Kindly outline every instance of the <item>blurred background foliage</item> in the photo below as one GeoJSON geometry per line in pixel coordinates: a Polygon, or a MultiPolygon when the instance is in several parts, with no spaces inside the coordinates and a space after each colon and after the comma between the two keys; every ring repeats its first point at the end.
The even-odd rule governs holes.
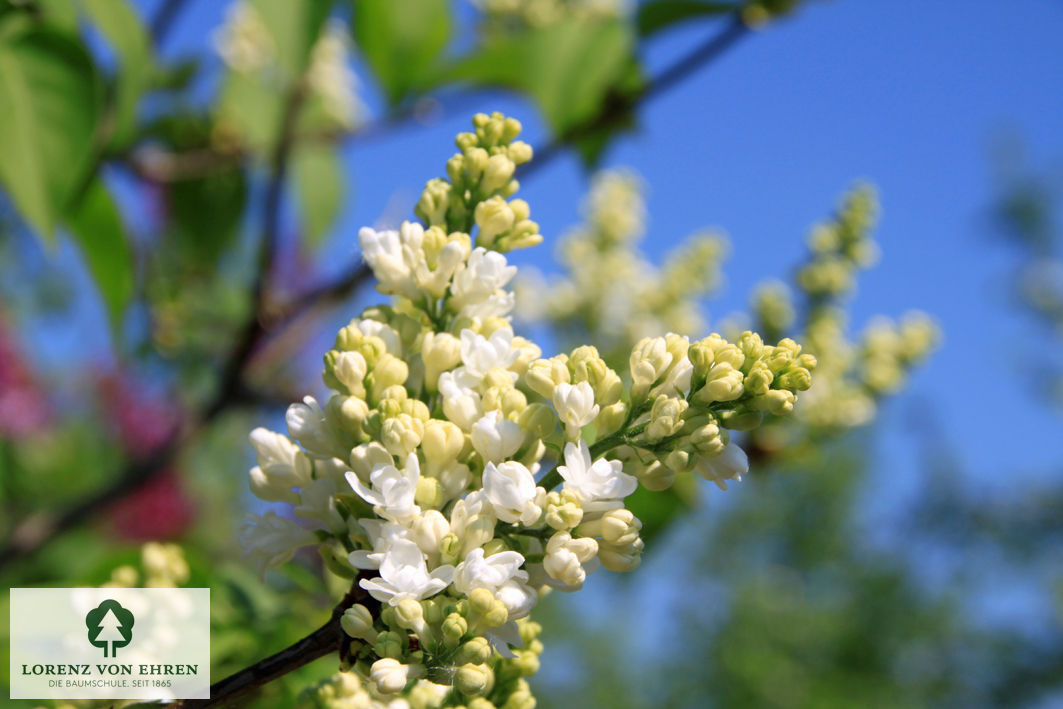
{"type": "MultiPolygon", "coordinates": [[[[298,639],[326,618],[343,586],[313,557],[258,579],[241,560],[234,533],[248,505],[246,433],[316,385],[318,342],[356,310],[371,280],[357,255],[327,273],[316,265],[354,188],[339,147],[401,130],[417,130],[484,97],[517,94],[533,104],[549,132],[521,180],[560,154],[575,154],[592,172],[617,136],[638,128],[643,106],[727,52],[740,39],[815,6],[791,0],[738,1],[481,0],[474,6],[442,0],[250,0],[228,4],[226,19],[193,53],[172,57],[161,50],[175,22],[196,0],[0,0],[0,576],[8,586],[105,584],[126,567],[148,575],[147,541],[177,542],[184,551],[188,573],[172,582],[212,589],[212,674],[219,679],[298,639]],[[704,40],[663,68],[644,66],[644,46],[691,22],[704,29],[704,40]],[[87,347],[71,325],[89,318],[107,333],[104,352],[87,347]]],[[[1056,706],[1063,701],[1063,575],[1059,560],[1063,487],[1050,480],[1001,495],[978,494],[966,486],[938,436],[932,407],[912,413],[924,442],[921,495],[904,512],[902,540],[878,541],[865,506],[876,413],[934,347],[938,334],[928,317],[915,313],[850,332],[846,307],[860,273],[874,264],[877,202],[873,189],[858,184],[811,230],[804,259],[755,290],[745,313],[710,322],[703,303],[720,285],[729,247],[723,235],[703,231],[679,242],[660,266],[640,246],[647,233],[643,186],[634,172],[611,170],[594,177],[581,222],[557,242],[561,273],[525,276],[520,295],[523,324],[544,330],[559,349],[591,340],[614,362],[643,334],[755,327],[769,339],[792,335],[814,353],[834,352],[794,421],[746,440],[754,468],[743,494],[721,504],[686,481],[636,502],[647,540],[663,549],[634,580],[599,579],[604,615],[553,594],[546,603],[546,672],[533,684],[543,706],[781,707],[1056,706]],[[1018,586],[1044,590],[1057,600],[1022,627],[982,621],[987,598],[998,590],[984,572],[987,564],[1018,586]]],[[[1017,255],[1014,308],[1044,326],[1045,342],[1058,343],[1063,319],[1059,175],[1032,167],[1006,145],[999,159],[998,199],[985,220],[1017,255]]],[[[293,706],[302,687],[335,671],[324,659],[262,689],[249,706],[293,706]]],[[[1054,396],[1042,382],[1063,380],[1057,347],[1026,352],[1037,396],[1054,396]]]]}

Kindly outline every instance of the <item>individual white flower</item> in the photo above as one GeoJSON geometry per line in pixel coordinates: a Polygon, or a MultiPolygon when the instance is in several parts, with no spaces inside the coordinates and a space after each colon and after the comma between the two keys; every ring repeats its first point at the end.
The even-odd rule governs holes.
{"type": "Polygon", "coordinates": [[[439,566],[429,574],[423,553],[413,541],[399,539],[395,541],[385,556],[379,568],[380,578],[362,579],[358,584],[377,600],[395,606],[404,599],[422,600],[440,592],[450,584],[455,572],[454,566],[449,565],[439,566]]]}
{"type": "Polygon", "coordinates": [[[585,565],[590,566],[589,571],[593,571],[598,566],[586,564],[595,559],[598,549],[598,543],[593,538],[573,538],[568,532],[560,531],[553,535],[547,545],[543,566],[550,577],[559,581],[571,590],[578,590],[585,580],[588,570],[585,565]]]}
{"type": "Polygon", "coordinates": [[[542,511],[540,506],[536,504],[537,490],[532,473],[522,464],[516,461],[508,461],[499,464],[487,463],[483,475],[483,490],[493,506],[497,516],[500,520],[511,523],[519,523],[526,526],[533,524],[539,517],[542,511]]]}
{"type": "Polygon", "coordinates": [[[291,404],[287,410],[286,421],[290,436],[298,441],[308,453],[316,457],[329,458],[340,456],[345,454],[329,427],[324,411],[313,396],[306,396],[301,404],[291,404]]]}
{"type": "Polygon", "coordinates": [[[400,295],[414,299],[419,295],[411,277],[411,270],[404,252],[404,247],[398,231],[394,230],[377,231],[369,227],[363,227],[359,232],[359,243],[364,258],[372,270],[378,281],[378,289],[383,293],[400,295]]]}
{"type": "Polygon", "coordinates": [[[487,413],[473,425],[470,435],[473,446],[485,462],[497,462],[507,459],[519,449],[524,439],[524,432],[520,425],[503,417],[500,411],[495,410],[487,413]]]}
{"type": "Polygon", "coordinates": [[[476,247],[472,252],[464,268],[455,275],[451,287],[451,306],[460,309],[469,304],[481,303],[507,284],[517,272],[516,266],[508,266],[505,256],[495,251],[488,251],[482,247],[476,247]]]}
{"type": "Polygon", "coordinates": [[[564,489],[574,492],[580,500],[585,512],[603,511],[622,506],[621,500],[635,491],[638,479],[623,472],[621,462],[601,459],[591,462],[590,450],[585,441],[580,440],[578,444],[567,443],[564,451],[565,465],[558,466],[558,470],[565,482],[564,489]]]}
{"type": "Polygon", "coordinates": [[[310,461],[300,449],[285,435],[259,427],[253,430],[250,435],[250,442],[256,453],[258,466],[262,470],[263,474],[276,484],[292,487],[299,487],[310,480],[312,468],[310,461]]]}
{"type": "Polygon", "coordinates": [[[477,588],[485,588],[494,593],[504,584],[513,579],[526,580],[527,573],[519,570],[525,558],[517,551],[504,551],[486,557],[483,548],[478,548],[469,552],[455,570],[453,581],[455,590],[467,595],[477,588]]]}
{"type": "Polygon", "coordinates": [[[456,424],[464,431],[470,431],[475,423],[483,416],[482,404],[480,395],[460,382],[460,372],[444,372],[439,376],[438,387],[443,399],[443,405],[444,413],[450,421],[456,424]]]}
{"type": "Polygon", "coordinates": [[[397,693],[404,689],[409,679],[409,666],[401,663],[396,659],[387,657],[375,661],[370,669],[369,678],[377,692],[384,695],[397,693]]]}
{"type": "Polygon", "coordinates": [[[420,466],[416,453],[412,453],[408,456],[404,469],[400,471],[393,465],[381,465],[373,469],[370,475],[371,489],[363,484],[354,472],[347,473],[346,478],[356,493],[369,503],[375,505],[374,509],[382,516],[396,522],[407,522],[420,514],[420,509],[414,502],[417,485],[420,478],[420,466]]]}
{"type": "Polygon", "coordinates": [[[410,531],[405,527],[397,523],[365,518],[357,521],[366,533],[372,546],[372,551],[363,549],[352,551],[348,558],[352,566],[359,569],[378,569],[383,561],[387,553],[398,540],[411,541],[410,531]]]}
{"type": "Polygon", "coordinates": [[[347,525],[337,506],[336,495],[339,491],[339,484],[333,479],[323,478],[315,480],[304,486],[300,489],[298,504],[294,509],[294,514],[299,517],[315,520],[320,522],[325,528],[334,533],[341,533],[346,531],[347,525]]]}
{"type": "MultiPolygon", "coordinates": [[[[494,369],[508,369],[520,355],[520,351],[513,348],[514,331],[507,327],[500,327],[487,338],[469,329],[461,330],[461,354],[465,372],[477,382],[488,372],[494,369]]],[[[516,377],[514,372],[514,382],[516,377]]]]}
{"type": "Polygon", "coordinates": [[[502,625],[485,631],[484,635],[488,640],[493,648],[503,657],[509,659],[513,659],[518,656],[510,649],[510,646],[519,648],[523,647],[523,640],[520,636],[518,624],[513,620],[510,620],[502,625]]]}
{"type": "Polygon", "coordinates": [[[491,318],[508,316],[513,310],[515,306],[515,294],[508,291],[498,291],[480,302],[466,304],[458,312],[459,318],[473,320],[484,320],[491,318]]]}
{"type": "Polygon", "coordinates": [[[595,402],[594,390],[588,382],[584,381],[574,385],[562,382],[556,385],[553,392],[552,401],[560,419],[566,426],[566,435],[570,440],[578,437],[583,426],[592,422],[599,413],[599,407],[595,402]]]}
{"type": "Polygon", "coordinates": [[[722,490],[727,490],[727,480],[740,481],[742,475],[748,473],[749,467],[748,458],[744,450],[734,442],[729,442],[720,454],[711,458],[699,458],[694,470],[702,477],[714,483],[722,490]]]}
{"type": "Polygon", "coordinates": [[[513,621],[527,616],[540,598],[538,592],[527,583],[527,572],[522,571],[517,574],[523,578],[514,578],[501,585],[495,592],[496,597],[507,608],[509,621],[513,621]]]}
{"type": "Polygon", "coordinates": [[[345,351],[337,354],[333,364],[332,372],[338,381],[344,386],[351,395],[361,398],[365,397],[366,392],[364,384],[364,380],[368,371],[368,367],[364,357],[361,353],[353,351],[345,351]]]}
{"type": "Polygon", "coordinates": [[[491,540],[494,536],[496,517],[493,506],[482,489],[467,494],[465,498],[458,500],[451,511],[451,530],[462,542],[461,555],[463,556],[491,540]]]}
{"type": "Polygon", "coordinates": [[[270,511],[263,515],[249,514],[239,533],[239,540],[245,556],[263,573],[268,569],[282,565],[292,558],[296,549],[300,547],[317,543],[317,539],[313,533],[301,527],[291,520],[277,516],[275,512],[270,511]]]}

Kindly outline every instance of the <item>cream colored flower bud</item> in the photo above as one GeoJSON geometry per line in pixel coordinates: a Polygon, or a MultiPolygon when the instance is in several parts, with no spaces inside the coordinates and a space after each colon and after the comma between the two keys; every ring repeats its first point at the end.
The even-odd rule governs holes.
{"type": "Polygon", "coordinates": [[[487,638],[480,636],[471,639],[462,645],[459,654],[460,661],[466,663],[479,664],[486,663],[491,657],[493,650],[487,638]]]}
{"type": "Polygon", "coordinates": [[[460,667],[455,674],[454,685],[457,690],[468,696],[477,696],[488,693],[493,685],[493,672],[487,664],[473,664],[469,663],[460,667]]]}
{"type": "Polygon", "coordinates": [[[771,387],[774,377],[769,367],[762,361],[755,361],[743,381],[744,389],[754,396],[763,396],[771,387]]]}
{"type": "Polygon", "coordinates": [[[721,452],[726,443],[721,436],[721,432],[719,426],[713,422],[697,428],[690,436],[690,442],[695,448],[700,453],[711,457],[721,452]]]}
{"type": "Polygon", "coordinates": [[[727,362],[718,362],[710,370],[705,384],[697,394],[697,400],[703,403],[722,402],[731,401],[740,397],[744,390],[742,373],[727,362]]]}
{"type": "Polygon", "coordinates": [[[405,384],[410,372],[408,366],[405,362],[391,354],[385,352],[371,372],[372,386],[372,393],[375,398],[380,398],[382,394],[388,387],[405,384]]]}
{"type": "Polygon", "coordinates": [[[655,460],[647,466],[641,469],[636,469],[634,473],[642,486],[651,491],[660,491],[670,488],[674,483],[676,471],[658,461],[655,460]]]}
{"type": "Polygon", "coordinates": [[[532,146],[522,141],[515,141],[508,146],[508,153],[511,160],[518,166],[529,162],[533,157],[533,151],[532,146]]]}
{"type": "Polygon", "coordinates": [[[613,572],[626,572],[634,570],[641,564],[641,555],[644,544],[640,537],[630,544],[618,545],[602,544],[599,548],[598,556],[603,567],[613,572]]]}
{"type": "Polygon", "coordinates": [[[427,182],[415,208],[416,215],[429,225],[442,225],[446,223],[446,213],[450,198],[452,186],[444,180],[436,178],[427,182]]]}
{"type": "Polygon", "coordinates": [[[448,564],[452,564],[460,558],[460,553],[462,549],[462,544],[460,539],[455,533],[447,533],[440,541],[439,547],[441,563],[448,564]]]}
{"type": "Polygon", "coordinates": [[[786,389],[792,391],[803,391],[807,390],[811,387],[812,379],[810,371],[802,367],[793,367],[785,372],[780,376],[777,384],[778,388],[786,389]]]}
{"type": "Polygon", "coordinates": [[[357,433],[361,432],[370,413],[368,405],[364,400],[355,396],[344,397],[338,408],[339,418],[346,430],[357,433]]]}
{"type": "Polygon", "coordinates": [[[534,361],[530,364],[525,375],[525,381],[531,389],[548,400],[552,398],[554,389],[558,383],[570,383],[570,373],[566,363],[566,359],[561,356],[548,359],[542,359],[534,361]]]}
{"type": "Polygon", "coordinates": [[[407,458],[420,444],[424,434],[425,426],[422,421],[407,414],[399,414],[398,416],[385,420],[382,426],[380,437],[383,444],[390,453],[401,460],[407,458]]]}
{"type": "Polygon", "coordinates": [[[429,332],[424,335],[421,347],[422,359],[425,366],[425,382],[430,392],[437,391],[437,384],[439,376],[442,372],[450,370],[459,365],[461,361],[461,344],[459,339],[447,333],[439,333],[429,332]]]}
{"type": "Polygon", "coordinates": [[[645,432],[646,439],[651,442],[659,441],[676,433],[683,427],[683,416],[689,405],[685,399],[663,395],[659,395],[654,402],[650,414],[650,420],[645,432]]]}
{"type": "Polygon", "coordinates": [[[374,662],[370,670],[369,680],[380,694],[394,694],[403,690],[407,683],[410,672],[409,666],[401,664],[396,658],[385,657],[374,662]]]}
{"type": "Polygon", "coordinates": [[[337,380],[344,386],[349,394],[363,399],[365,395],[365,388],[363,382],[368,370],[365,358],[358,352],[349,351],[347,352],[340,352],[335,356],[332,367],[332,371],[337,380]]]}
{"type": "Polygon", "coordinates": [[[597,418],[595,420],[596,428],[600,438],[618,431],[625,421],[628,413],[628,407],[626,403],[619,401],[611,405],[602,407],[597,418]]]}
{"type": "Polygon", "coordinates": [[[490,194],[503,187],[513,176],[516,166],[507,154],[494,154],[489,158],[480,183],[480,189],[485,194],[490,194]]]}
{"type": "Polygon", "coordinates": [[[340,619],[341,627],[349,636],[371,643],[375,642],[378,634],[374,627],[373,616],[364,605],[356,604],[346,610],[340,619]]]}
{"type": "Polygon", "coordinates": [[[625,508],[619,508],[607,512],[598,519],[582,524],[577,531],[582,535],[593,537],[601,537],[605,543],[616,545],[628,545],[634,543],[637,538],[642,527],[641,521],[629,510],[625,508]]]}
{"type": "Polygon", "coordinates": [[[534,403],[527,406],[518,417],[517,422],[531,436],[538,439],[544,439],[553,433],[557,424],[557,416],[551,407],[541,403],[534,403]]]}
{"type": "Polygon", "coordinates": [[[532,342],[521,336],[515,336],[511,343],[511,351],[519,352],[516,360],[511,364],[509,369],[519,375],[524,375],[531,363],[540,358],[542,354],[542,350],[532,342]]]}
{"type": "Polygon", "coordinates": [[[640,400],[645,397],[651,387],[665,372],[672,363],[672,356],[669,352],[665,338],[644,338],[636,344],[629,359],[632,382],[631,396],[633,401],[640,400]]]}
{"type": "Polygon", "coordinates": [[[443,622],[441,627],[444,641],[448,648],[455,648],[460,642],[462,638],[468,631],[468,624],[465,618],[457,613],[450,613],[443,622]]]}
{"type": "Polygon", "coordinates": [[[444,489],[440,480],[436,478],[421,476],[418,481],[415,492],[415,502],[423,507],[436,508],[441,507],[445,501],[444,489]]]}
{"type": "Polygon", "coordinates": [[[474,215],[479,231],[477,238],[477,245],[489,248],[496,242],[499,236],[513,228],[515,222],[515,218],[512,210],[504,199],[500,197],[494,197],[478,204],[475,210],[474,215]]]}
{"type": "Polygon", "coordinates": [[[451,422],[438,419],[431,419],[425,422],[421,446],[426,459],[428,474],[435,474],[455,461],[461,453],[466,441],[465,435],[459,427],[451,422]]]}
{"type": "MultiPolygon", "coordinates": [[[[377,636],[373,646],[374,651],[379,657],[401,658],[403,651],[403,636],[394,631],[382,631],[377,636]]],[[[395,625],[388,617],[382,617],[386,625],[395,625]]],[[[393,616],[394,608],[387,608],[388,614],[393,616]]]]}
{"type": "Polygon", "coordinates": [[[678,473],[689,471],[692,467],[693,463],[691,454],[687,450],[678,449],[670,452],[666,455],[662,462],[671,470],[678,473]]]}
{"type": "Polygon", "coordinates": [[[582,520],[584,514],[578,498],[572,491],[550,492],[546,497],[546,513],[545,520],[548,525],[556,530],[567,531],[578,525],[582,520]]]}
{"type": "Polygon", "coordinates": [[[582,565],[594,558],[598,550],[598,544],[593,538],[574,538],[568,532],[558,531],[552,536],[547,545],[543,565],[544,569],[550,577],[554,578],[569,586],[580,586],[586,578],[586,571],[582,565]]]}
{"type": "Polygon", "coordinates": [[[792,412],[795,401],[795,397],[793,393],[787,390],[773,389],[758,401],[766,410],[775,415],[784,415],[792,412]]]}

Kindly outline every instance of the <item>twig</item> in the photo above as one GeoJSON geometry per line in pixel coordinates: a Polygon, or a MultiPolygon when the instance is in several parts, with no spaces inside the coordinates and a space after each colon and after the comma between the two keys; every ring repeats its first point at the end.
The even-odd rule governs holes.
{"type": "Polygon", "coordinates": [[[167,705],[165,709],[196,709],[221,706],[238,698],[269,682],[295,670],[340,648],[346,638],[339,621],[344,611],[355,603],[361,603],[373,610],[379,610],[379,603],[373,599],[359,586],[357,577],[346,595],[334,608],[329,620],[315,631],[284,649],[211,685],[209,699],[190,699],[180,700],[167,705]]]}

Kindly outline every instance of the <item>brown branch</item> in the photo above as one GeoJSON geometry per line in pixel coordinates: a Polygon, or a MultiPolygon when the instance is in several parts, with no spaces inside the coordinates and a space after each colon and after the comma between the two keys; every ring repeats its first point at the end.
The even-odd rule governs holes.
{"type": "Polygon", "coordinates": [[[221,706],[241,697],[267,683],[344,647],[349,640],[340,625],[340,619],[346,609],[357,603],[365,605],[375,614],[379,613],[380,604],[358,585],[359,575],[345,596],[333,609],[329,620],[315,631],[284,649],[211,685],[209,699],[190,699],[180,700],[167,705],[165,709],[195,709],[221,706]]]}

